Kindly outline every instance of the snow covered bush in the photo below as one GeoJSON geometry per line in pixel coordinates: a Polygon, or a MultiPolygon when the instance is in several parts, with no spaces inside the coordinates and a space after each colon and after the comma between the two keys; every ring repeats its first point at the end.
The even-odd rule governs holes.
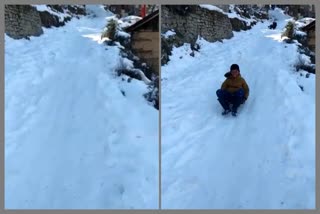
{"type": "Polygon", "coordinates": [[[118,63],[118,67],[117,65],[116,72],[118,76],[119,76],[123,74],[135,79],[141,80],[141,79],[140,75],[133,71],[133,62],[130,60],[126,58],[120,58],[119,62],[118,63]]]}
{"type": "Polygon", "coordinates": [[[151,84],[151,81],[146,75],[143,71],[135,66],[133,61],[127,58],[123,57],[121,57],[119,61],[118,65],[116,69],[116,72],[118,76],[122,75],[126,75],[132,78],[143,81],[144,82],[148,85],[151,84]]]}
{"type": "Polygon", "coordinates": [[[282,37],[288,37],[284,41],[288,43],[293,43],[294,39],[298,44],[298,51],[300,54],[294,66],[297,72],[298,71],[303,70],[311,73],[315,73],[315,54],[309,49],[308,44],[307,34],[300,29],[307,24],[305,20],[309,20],[308,18],[304,18],[296,21],[290,21],[288,22],[282,35],[282,37]]]}
{"type": "Polygon", "coordinates": [[[154,75],[152,78],[152,81],[148,88],[149,88],[149,92],[145,94],[144,95],[144,96],[146,99],[148,101],[157,109],[159,110],[159,76],[154,75]]]}
{"type": "Polygon", "coordinates": [[[121,20],[120,23],[118,19],[115,19],[113,18],[109,20],[104,30],[101,35],[101,39],[106,38],[110,41],[107,42],[108,45],[114,45],[114,42],[119,42],[122,47],[123,45],[126,49],[127,48],[130,46],[130,39],[131,35],[123,30],[121,26],[121,20]]]}
{"type": "Polygon", "coordinates": [[[282,37],[287,37],[287,39],[285,41],[288,43],[292,43],[294,39],[295,40],[296,40],[303,45],[307,46],[307,38],[306,33],[300,30],[299,29],[299,24],[296,23],[298,22],[290,21],[289,21],[285,27],[285,29],[283,33],[282,32],[282,37]]]}
{"type": "Polygon", "coordinates": [[[107,35],[107,28],[102,32],[101,37],[101,39],[109,37],[107,35]]]}
{"type": "Polygon", "coordinates": [[[120,60],[116,69],[116,73],[118,76],[125,75],[129,77],[128,82],[130,82],[132,78],[135,79],[142,81],[146,84],[148,85],[148,92],[143,95],[145,99],[149,102],[157,109],[159,109],[159,76],[154,74],[152,75],[151,80],[149,79],[141,69],[135,67],[134,62],[131,60],[127,58],[120,58],[120,60]]]}
{"type": "Polygon", "coordinates": [[[116,20],[115,19],[111,19],[107,24],[106,28],[103,32],[101,36],[101,38],[105,38],[106,37],[110,39],[111,41],[115,41],[116,40],[117,28],[118,24],[116,20]]]}
{"type": "Polygon", "coordinates": [[[285,31],[282,33],[282,37],[286,37],[290,40],[288,41],[292,41],[294,37],[294,22],[290,21],[289,21],[285,27],[285,31]]]}
{"type": "Polygon", "coordinates": [[[315,73],[315,64],[312,64],[311,61],[311,57],[307,55],[303,54],[300,54],[298,57],[296,62],[294,66],[295,66],[297,72],[298,71],[303,70],[308,72],[311,73],[315,73]]]}

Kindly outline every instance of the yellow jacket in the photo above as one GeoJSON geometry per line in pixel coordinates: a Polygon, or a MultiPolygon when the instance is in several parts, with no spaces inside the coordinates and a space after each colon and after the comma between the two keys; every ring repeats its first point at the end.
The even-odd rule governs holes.
{"type": "Polygon", "coordinates": [[[240,74],[236,77],[235,78],[230,75],[228,75],[228,77],[223,83],[221,87],[221,89],[225,90],[231,93],[233,93],[238,90],[242,88],[244,91],[244,97],[247,99],[249,95],[249,88],[245,80],[241,76],[240,74]]]}

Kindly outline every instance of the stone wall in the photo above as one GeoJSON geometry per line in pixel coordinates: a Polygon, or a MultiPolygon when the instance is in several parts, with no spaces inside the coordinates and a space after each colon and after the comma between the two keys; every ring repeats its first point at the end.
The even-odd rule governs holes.
{"type": "Polygon", "coordinates": [[[53,11],[59,13],[64,13],[70,15],[63,18],[65,19],[61,20],[60,20],[58,16],[52,14],[46,11],[43,11],[39,12],[43,28],[44,27],[49,28],[53,26],[55,27],[59,27],[64,26],[67,22],[71,20],[72,17],[77,17],[78,19],[80,15],[86,15],[86,13],[85,6],[79,5],[46,5],[53,11]]]}
{"type": "Polygon", "coordinates": [[[5,31],[7,35],[15,39],[19,39],[28,37],[29,36],[39,36],[43,33],[41,21],[38,11],[33,7],[29,5],[5,5],[5,31]]]}
{"type": "Polygon", "coordinates": [[[300,5],[276,5],[276,6],[281,8],[288,12],[287,13],[287,14],[294,17],[301,18],[298,16],[307,17],[311,17],[315,18],[315,5],[313,4],[302,4],[300,5]]]}
{"type": "Polygon", "coordinates": [[[183,5],[175,6],[177,5],[170,6],[162,6],[161,15],[161,33],[165,33],[169,30],[173,30],[176,34],[167,38],[161,37],[161,64],[163,65],[167,63],[171,54],[172,47],[175,46],[179,47],[185,43],[191,43],[191,49],[195,48],[198,35],[210,42],[220,41],[223,39],[227,39],[233,37],[233,26],[228,16],[221,13],[217,11],[212,11],[201,7],[196,5],[183,5]]]}
{"type": "MultiPolygon", "coordinates": [[[[232,30],[234,31],[238,31],[238,32],[242,30],[248,30],[252,28],[250,24],[249,27],[246,22],[236,18],[230,18],[230,21],[232,26],[232,30]]],[[[253,23],[255,23],[254,21],[253,23]]]]}
{"type": "MultiPolygon", "coordinates": [[[[161,21],[161,33],[163,34],[169,30],[174,31],[176,35],[167,37],[161,36],[161,65],[165,64],[169,61],[169,57],[173,46],[179,47],[185,43],[190,43],[192,51],[198,49],[196,42],[199,36],[210,42],[214,42],[233,37],[233,31],[238,31],[251,29],[252,26],[256,24],[258,19],[264,19],[268,18],[267,13],[262,11],[261,8],[252,9],[252,15],[256,17],[255,20],[253,18],[249,26],[245,21],[235,18],[230,18],[226,15],[218,11],[205,9],[197,5],[168,5],[162,6],[161,21]]],[[[229,5],[215,5],[224,11],[229,13],[229,5]]],[[[251,7],[244,6],[241,8],[246,9],[248,18],[250,18],[251,7]]],[[[235,9],[238,11],[241,17],[245,17],[244,11],[236,7],[235,9]]]]}
{"type": "Polygon", "coordinates": [[[205,39],[210,42],[214,42],[222,39],[229,38],[233,37],[232,26],[229,19],[226,15],[216,11],[211,11],[207,9],[194,5],[188,6],[190,11],[184,15],[176,11],[176,6],[166,6],[162,6],[162,15],[161,13],[162,28],[161,29],[162,33],[172,29],[176,32],[177,36],[182,37],[184,42],[189,43],[195,43],[199,35],[205,39]]]}
{"type": "Polygon", "coordinates": [[[42,27],[50,28],[52,26],[59,27],[65,25],[66,22],[70,21],[72,17],[78,17],[82,15],[86,15],[85,6],[79,5],[47,5],[50,9],[58,13],[65,13],[70,15],[66,17],[65,16],[64,20],[59,20],[59,17],[48,12],[44,11],[39,12],[36,8],[30,5],[5,5],[5,33],[9,36],[15,39],[26,38],[30,36],[40,36],[43,32],[42,27]]]}

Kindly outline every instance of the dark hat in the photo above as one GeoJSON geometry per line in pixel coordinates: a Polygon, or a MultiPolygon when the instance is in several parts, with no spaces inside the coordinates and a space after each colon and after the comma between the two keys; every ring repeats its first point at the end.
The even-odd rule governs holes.
{"type": "Polygon", "coordinates": [[[239,66],[236,64],[232,64],[230,68],[230,71],[235,70],[236,70],[240,71],[239,66]]]}

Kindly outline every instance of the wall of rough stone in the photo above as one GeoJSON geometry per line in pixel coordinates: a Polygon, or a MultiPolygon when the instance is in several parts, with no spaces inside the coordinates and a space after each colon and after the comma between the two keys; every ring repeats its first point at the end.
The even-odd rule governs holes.
{"type": "Polygon", "coordinates": [[[38,11],[33,7],[29,5],[5,5],[5,31],[7,35],[15,39],[19,39],[28,37],[29,36],[38,36],[42,34],[43,33],[41,21],[38,11]]]}
{"type": "Polygon", "coordinates": [[[163,33],[173,28],[178,37],[182,37],[185,42],[190,43],[194,43],[199,35],[205,39],[210,42],[214,42],[222,39],[231,38],[233,35],[231,22],[227,16],[219,12],[215,11],[211,11],[207,9],[200,7],[196,5],[191,5],[193,6],[189,6],[191,12],[184,15],[179,14],[174,11],[176,6],[162,6],[162,10],[161,19],[162,23],[161,28],[162,33],[163,33]]]}
{"type": "MultiPolygon", "coordinates": [[[[258,18],[254,21],[252,21],[249,26],[245,21],[235,18],[230,18],[226,15],[220,12],[203,8],[197,5],[167,5],[161,7],[161,32],[162,34],[170,30],[174,31],[176,35],[166,38],[161,35],[161,63],[162,65],[167,63],[169,59],[173,45],[178,47],[186,43],[191,43],[191,50],[195,50],[196,41],[199,36],[210,42],[214,42],[233,37],[233,31],[238,31],[251,29],[252,26],[256,24],[258,19],[268,18],[268,14],[258,10],[253,10],[252,14],[258,18]]],[[[221,5],[215,5],[224,11],[229,13],[229,6],[221,5]]],[[[239,9],[241,16],[245,16],[241,13],[239,9]]],[[[245,8],[248,6],[242,6],[245,8]]]]}
{"type": "Polygon", "coordinates": [[[50,9],[56,12],[65,13],[70,15],[63,20],[59,20],[59,17],[50,13],[46,11],[37,12],[36,8],[29,5],[5,5],[5,31],[7,35],[15,39],[19,39],[24,38],[31,36],[40,36],[43,32],[42,27],[50,28],[52,26],[59,27],[64,26],[66,22],[70,21],[72,17],[78,17],[82,15],[86,15],[86,10],[84,5],[47,5],[50,9]]]}

